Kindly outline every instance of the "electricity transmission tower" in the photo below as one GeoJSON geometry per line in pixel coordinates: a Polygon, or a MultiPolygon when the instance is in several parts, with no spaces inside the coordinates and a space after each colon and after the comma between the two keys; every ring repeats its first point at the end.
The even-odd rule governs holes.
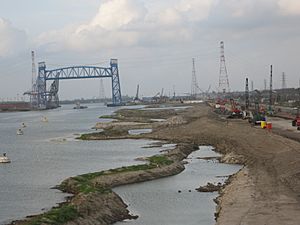
{"type": "Polygon", "coordinates": [[[99,98],[100,102],[103,101],[105,102],[106,100],[105,92],[103,83],[103,79],[100,79],[100,85],[99,94],[99,98]]]}
{"type": "Polygon", "coordinates": [[[282,74],[282,89],[286,89],[286,76],[284,72],[282,74]]]}
{"type": "Polygon", "coordinates": [[[196,77],[195,64],[195,60],[193,57],[192,62],[193,66],[192,71],[192,77],[191,92],[191,96],[195,98],[197,94],[197,90],[198,86],[196,77]]]}
{"type": "Polygon", "coordinates": [[[223,92],[224,93],[229,92],[230,90],[229,86],[229,82],[227,70],[225,60],[224,46],[224,42],[222,40],[220,43],[220,65],[219,82],[219,90],[223,92]]]}

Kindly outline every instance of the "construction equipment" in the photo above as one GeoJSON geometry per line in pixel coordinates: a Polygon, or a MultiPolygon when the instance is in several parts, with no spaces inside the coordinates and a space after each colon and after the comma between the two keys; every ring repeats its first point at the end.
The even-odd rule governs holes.
{"type": "Polygon", "coordinates": [[[249,94],[249,87],[248,78],[246,78],[245,91],[245,109],[242,114],[243,114],[242,118],[244,119],[248,119],[250,118],[249,105],[250,107],[249,94]]]}
{"type": "Polygon", "coordinates": [[[216,101],[215,105],[215,109],[214,111],[219,114],[227,114],[227,111],[225,105],[227,101],[224,99],[220,99],[219,97],[216,101]]]}
{"type": "Polygon", "coordinates": [[[237,108],[236,101],[235,103],[234,99],[230,99],[231,109],[231,114],[227,117],[230,118],[242,118],[242,114],[243,115],[241,110],[237,108]]]}
{"type": "Polygon", "coordinates": [[[255,90],[256,94],[255,101],[254,106],[255,104],[254,112],[252,113],[250,113],[250,118],[248,119],[249,123],[252,123],[254,125],[260,125],[261,123],[261,121],[266,121],[265,114],[263,111],[262,113],[259,106],[259,102],[261,97],[261,93],[257,90],[255,90]]]}
{"type": "Polygon", "coordinates": [[[296,126],[298,131],[299,129],[300,131],[300,119],[299,108],[298,106],[296,116],[294,120],[292,122],[292,126],[296,126]]]}

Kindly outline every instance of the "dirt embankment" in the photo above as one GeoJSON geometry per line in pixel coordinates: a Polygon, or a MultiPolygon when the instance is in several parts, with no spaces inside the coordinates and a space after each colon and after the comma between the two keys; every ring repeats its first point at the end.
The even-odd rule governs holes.
{"type": "MultiPolygon", "coordinates": [[[[210,108],[204,105],[200,105],[181,111],[176,112],[176,116],[181,116],[187,122],[183,124],[153,127],[153,132],[149,134],[140,135],[140,138],[150,138],[170,141],[176,143],[189,143],[211,145],[225,155],[224,160],[227,162],[244,164],[248,167],[242,170],[233,177],[232,183],[223,190],[221,196],[218,201],[219,205],[217,211],[217,224],[223,225],[248,224],[284,225],[289,224],[294,225],[298,225],[300,220],[300,143],[256,127],[251,127],[246,121],[238,120],[230,120],[222,119],[212,112],[210,108]]],[[[130,119],[134,122],[134,117],[130,119]]]]}
{"type": "Polygon", "coordinates": [[[167,127],[146,135],[148,137],[169,140],[176,142],[184,141],[199,144],[209,144],[215,146],[215,148],[225,154],[226,161],[239,162],[245,164],[247,168],[238,173],[230,186],[226,187],[220,201],[220,211],[217,223],[221,225],[250,224],[256,225],[257,224],[278,225],[287,224],[299,224],[300,216],[300,143],[280,136],[259,128],[251,127],[247,122],[240,120],[223,120],[211,113],[209,108],[205,106],[201,106],[188,109],[183,117],[190,122],[179,127],[167,127]]]}

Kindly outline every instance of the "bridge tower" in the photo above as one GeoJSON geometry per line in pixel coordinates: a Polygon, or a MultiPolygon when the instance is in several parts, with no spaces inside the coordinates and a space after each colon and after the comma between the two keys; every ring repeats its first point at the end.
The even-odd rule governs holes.
{"type": "Polygon", "coordinates": [[[119,75],[118,64],[118,60],[116,59],[111,59],[110,63],[111,67],[112,85],[112,104],[109,106],[115,106],[122,105],[121,91],[119,75]]]}
{"type": "Polygon", "coordinates": [[[46,66],[45,62],[39,62],[38,65],[38,70],[37,85],[37,89],[38,101],[37,108],[40,109],[46,109],[47,98],[46,93],[46,66]]]}

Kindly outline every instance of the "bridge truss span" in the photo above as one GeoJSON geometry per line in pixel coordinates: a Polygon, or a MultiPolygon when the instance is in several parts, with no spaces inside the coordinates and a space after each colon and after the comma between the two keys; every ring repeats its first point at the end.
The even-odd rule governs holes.
{"type": "Polygon", "coordinates": [[[51,80],[64,79],[74,79],[93,78],[108,77],[112,77],[112,72],[110,68],[97,67],[91,66],[74,66],[70,67],[66,67],[57,69],[49,70],[47,72],[47,80],[51,80]]]}
{"type": "Polygon", "coordinates": [[[122,105],[121,91],[119,73],[118,67],[118,63],[117,59],[111,59],[110,63],[110,67],[83,66],[75,66],[59,68],[48,70],[45,62],[40,62],[38,69],[38,75],[36,83],[37,89],[37,93],[36,98],[33,98],[32,106],[38,109],[44,109],[55,108],[59,106],[58,94],[59,86],[59,80],[76,79],[101,78],[111,78],[112,84],[112,106],[117,106],[122,105]],[[51,87],[47,88],[47,81],[52,81],[51,87]]]}

